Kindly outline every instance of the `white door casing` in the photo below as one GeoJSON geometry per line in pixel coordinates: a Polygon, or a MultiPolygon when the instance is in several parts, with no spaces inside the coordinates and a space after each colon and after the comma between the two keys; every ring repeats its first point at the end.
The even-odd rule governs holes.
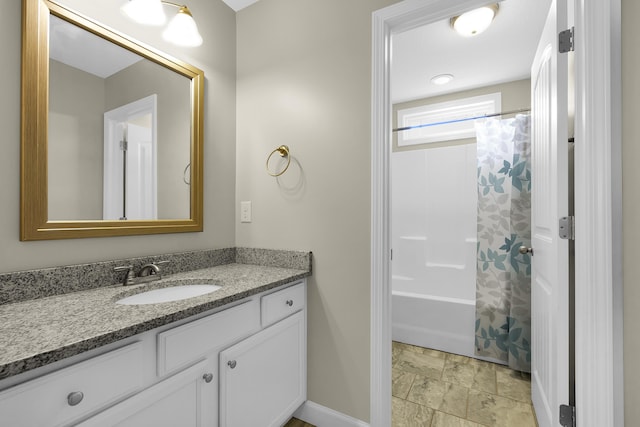
{"type": "Polygon", "coordinates": [[[567,119],[567,55],[558,52],[558,30],[566,27],[566,0],[553,0],[531,69],[532,159],[532,245],[533,251],[531,293],[532,317],[532,399],[540,427],[558,426],[559,405],[568,404],[569,360],[568,241],[558,237],[558,218],[568,215],[568,142],[567,119]]]}

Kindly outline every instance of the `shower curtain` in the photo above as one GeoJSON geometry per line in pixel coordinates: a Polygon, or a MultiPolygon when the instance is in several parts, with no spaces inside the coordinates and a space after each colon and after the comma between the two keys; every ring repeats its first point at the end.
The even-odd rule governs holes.
{"type": "Polygon", "coordinates": [[[511,119],[486,119],[476,122],[478,161],[478,190],[477,261],[475,351],[478,356],[490,357],[504,361],[513,369],[530,372],[531,358],[531,259],[529,254],[519,254],[520,246],[531,247],[531,214],[530,115],[519,115],[511,119]]]}

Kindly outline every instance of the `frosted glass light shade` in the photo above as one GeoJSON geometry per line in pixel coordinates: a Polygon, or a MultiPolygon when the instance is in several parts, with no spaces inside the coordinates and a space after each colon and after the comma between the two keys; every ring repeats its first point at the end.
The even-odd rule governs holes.
{"type": "Polygon", "coordinates": [[[169,23],[163,34],[164,39],[174,44],[182,46],[191,47],[202,45],[203,40],[198,30],[196,23],[187,7],[183,6],[169,23]]]}
{"type": "Polygon", "coordinates": [[[166,17],[160,0],[130,0],[120,8],[129,17],[136,22],[145,25],[154,25],[158,26],[163,25],[166,21],[166,17]]]}
{"type": "Polygon", "coordinates": [[[485,31],[491,24],[498,10],[498,4],[483,7],[466,12],[461,15],[451,19],[451,26],[461,35],[467,37],[475,36],[485,31]]]}

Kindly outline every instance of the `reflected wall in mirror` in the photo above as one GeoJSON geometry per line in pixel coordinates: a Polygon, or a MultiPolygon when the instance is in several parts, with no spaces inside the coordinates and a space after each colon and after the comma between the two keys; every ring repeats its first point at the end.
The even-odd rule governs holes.
{"type": "Polygon", "coordinates": [[[21,240],[31,240],[197,231],[202,231],[202,131],[204,74],[201,70],[146,47],[47,0],[24,0],[22,107],[22,189],[21,240]]]}

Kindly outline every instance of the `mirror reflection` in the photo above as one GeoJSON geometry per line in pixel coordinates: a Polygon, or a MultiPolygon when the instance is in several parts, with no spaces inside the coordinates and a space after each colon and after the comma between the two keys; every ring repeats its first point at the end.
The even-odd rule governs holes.
{"type": "Polygon", "coordinates": [[[184,175],[190,162],[191,132],[191,80],[186,77],[55,16],[50,14],[48,157],[48,220],[131,220],[190,219],[190,187],[184,175]]]}
{"type": "Polygon", "coordinates": [[[23,0],[21,120],[21,210],[20,237],[22,241],[193,232],[203,231],[203,146],[204,72],[198,68],[143,45],[121,33],[117,33],[50,0],[23,0]]]}

